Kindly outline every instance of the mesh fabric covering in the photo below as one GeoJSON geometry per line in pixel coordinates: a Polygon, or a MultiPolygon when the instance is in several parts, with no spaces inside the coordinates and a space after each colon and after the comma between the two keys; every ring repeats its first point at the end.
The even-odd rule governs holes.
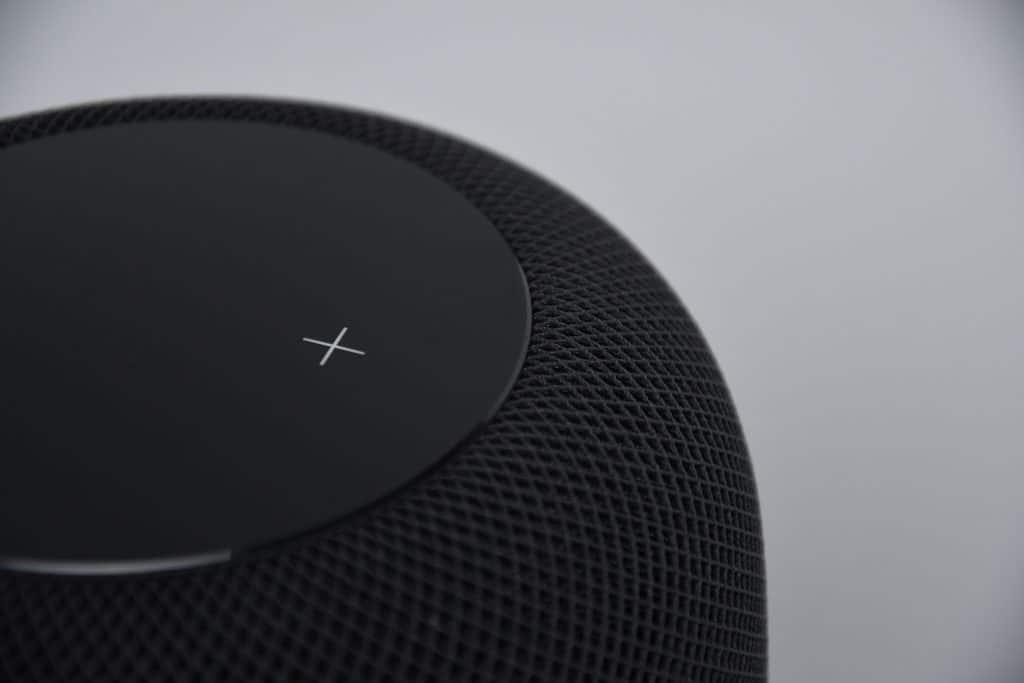
{"type": "Polygon", "coordinates": [[[0,682],[109,682],[530,681],[764,681],[766,634],[762,544],[756,490],[739,423],[720,372],[692,319],[650,265],[599,217],[555,187],[488,153],[433,132],[371,115],[326,107],[251,100],[180,99],[127,102],[70,109],[0,123],[0,148],[78,129],[152,120],[211,119],[270,122],[342,135],[388,151],[445,180],[491,220],[520,260],[531,290],[533,331],[521,376],[491,423],[428,475],[356,518],[293,544],[204,569],[136,577],[58,578],[0,572],[0,682]]]}

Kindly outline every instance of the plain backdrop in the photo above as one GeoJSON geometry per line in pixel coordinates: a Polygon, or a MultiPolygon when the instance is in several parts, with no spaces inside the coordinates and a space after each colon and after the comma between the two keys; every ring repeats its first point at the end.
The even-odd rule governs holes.
{"type": "Polygon", "coordinates": [[[1024,3],[980,0],[791,2],[324,2],[94,1],[0,0],[0,116],[87,100],[151,94],[222,93],[268,94],[351,104],[419,121],[477,141],[540,171],[589,203],[627,234],[671,281],[708,336],[734,392],[758,475],[768,547],[771,677],[780,682],[863,683],[867,681],[1014,683],[1024,679],[1024,180],[1024,3]]]}

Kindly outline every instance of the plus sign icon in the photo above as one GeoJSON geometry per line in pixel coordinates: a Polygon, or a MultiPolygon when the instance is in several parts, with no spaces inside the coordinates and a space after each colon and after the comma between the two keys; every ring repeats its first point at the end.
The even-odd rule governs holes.
{"type": "Polygon", "coordinates": [[[352,354],[362,356],[366,355],[365,351],[344,346],[339,344],[348,330],[348,327],[343,327],[333,342],[328,342],[307,337],[303,337],[302,341],[308,343],[326,347],[327,349],[319,363],[321,367],[326,365],[335,351],[341,351],[352,354]]]}

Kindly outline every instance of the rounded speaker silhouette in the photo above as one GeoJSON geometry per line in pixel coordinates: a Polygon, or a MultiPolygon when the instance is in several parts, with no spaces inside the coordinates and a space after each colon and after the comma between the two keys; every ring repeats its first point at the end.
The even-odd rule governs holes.
{"type": "Polygon", "coordinates": [[[0,680],[13,682],[356,681],[761,681],[767,676],[763,548],[755,483],[739,423],[721,373],[694,321],[649,263],[600,217],[550,183],[486,151],[421,127],[354,110],[259,99],[179,98],[105,102],[0,121],[0,397],[0,680]]]}

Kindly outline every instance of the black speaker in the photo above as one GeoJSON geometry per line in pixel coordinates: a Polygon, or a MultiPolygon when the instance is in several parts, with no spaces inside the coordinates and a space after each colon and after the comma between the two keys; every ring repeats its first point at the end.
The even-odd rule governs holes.
{"type": "Polygon", "coordinates": [[[462,141],[409,124],[343,108],[253,99],[151,99],[74,107],[0,122],[0,397],[0,680],[13,682],[640,681],[740,682],[766,680],[764,561],[756,488],[739,423],[720,371],[693,320],[650,264],[594,212],[532,173],[462,141]]]}

